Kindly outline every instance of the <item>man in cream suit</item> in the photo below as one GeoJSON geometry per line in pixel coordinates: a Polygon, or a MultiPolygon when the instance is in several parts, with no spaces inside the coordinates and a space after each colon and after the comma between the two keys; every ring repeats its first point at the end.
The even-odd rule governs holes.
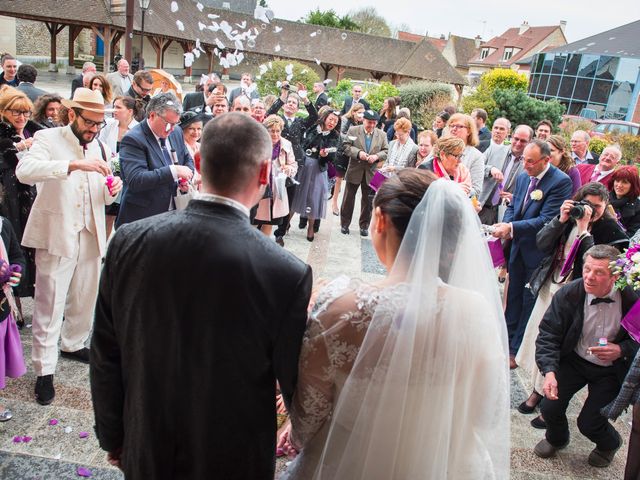
{"type": "Polygon", "coordinates": [[[22,245],[36,249],[36,288],[33,321],[33,337],[32,358],[37,379],[35,388],[36,400],[43,405],[51,404],[55,396],[53,381],[58,355],[58,340],[61,336],[61,356],[88,364],[90,351],[84,346],[91,329],[101,261],[106,249],[105,206],[112,203],[122,186],[121,180],[114,176],[109,188],[105,178],[112,173],[107,162],[111,155],[109,149],[95,138],[104,124],[104,100],[99,91],[77,88],[72,99],[61,101],[69,110],[70,125],[64,127],[45,129],[35,135],[32,147],[17,165],[16,174],[20,182],[31,185],[38,184],[38,193],[25,228],[22,245]]]}
{"type": "Polygon", "coordinates": [[[360,236],[367,236],[372,210],[372,192],[369,185],[377,169],[383,164],[387,157],[388,145],[386,134],[381,130],[376,128],[379,117],[375,110],[365,110],[363,125],[356,126],[349,128],[344,145],[344,152],[349,158],[349,164],[345,177],[346,186],[340,211],[341,217],[341,232],[349,235],[349,228],[352,218],[356,193],[359,186],[361,190],[361,207],[359,220],[360,236]]]}
{"type": "Polygon", "coordinates": [[[117,71],[110,73],[106,77],[112,88],[114,97],[126,95],[132,84],[133,80],[133,75],[129,71],[129,62],[123,58],[117,62],[117,71]]]}

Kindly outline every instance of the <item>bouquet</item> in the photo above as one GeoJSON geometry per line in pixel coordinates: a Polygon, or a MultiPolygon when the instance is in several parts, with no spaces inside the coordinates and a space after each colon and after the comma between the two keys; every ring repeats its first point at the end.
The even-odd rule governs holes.
{"type": "MultiPolygon", "coordinates": [[[[635,290],[640,290],[640,244],[634,244],[619,256],[618,259],[610,264],[612,273],[619,276],[615,284],[615,288],[619,290],[629,287],[635,290]]],[[[633,339],[640,343],[640,299],[631,308],[622,320],[621,324],[633,339]]]]}

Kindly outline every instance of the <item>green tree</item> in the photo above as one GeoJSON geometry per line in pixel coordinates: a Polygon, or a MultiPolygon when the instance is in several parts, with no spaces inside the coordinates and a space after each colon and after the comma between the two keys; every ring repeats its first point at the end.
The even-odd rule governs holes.
{"type": "Polygon", "coordinates": [[[341,17],[338,16],[334,10],[321,11],[318,7],[317,9],[310,12],[301,20],[308,24],[331,27],[336,28],[353,31],[359,31],[359,25],[348,15],[341,17]]]}
{"type": "Polygon", "coordinates": [[[479,84],[475,92],[463,98],[462,103],[463,110],[469,114],[474,108],[481,108],[488,112],[490,117],[490,124],[496,117],[491,117],[491,112],[495,111],[497,106],[494,97],[494,92],[499,89],[526,92],[528,87],[528,81],[525,75],[510,69],[493,69],[481,76],[479,84]]]}
{"type": "Polygon", "coordinates": [[[362,8],[349,12],[349,15],[352,20],[360,26],[360,31],[364,33],[387,37],[392,37],[392,32],[391,28],[385,19],[385,18],[378,14],[378,13],[374,7],[362,7],[362,8]]]}
{"type": "Polygon", "coordinates": [[[513,125],[525,124],[534,128],[539,121],[543,119],[548,119],[555,125],[559,124],[565,111],[565,106],[555,100],[546,101],[538,100],[528,96],[527,93],[521,90],[507,89],[498,89],[494,91],[493,96],[496,106],[492,112],[489,112],[492,118],[504,117],[509,119],[513,125]]]}
{"type": "Polygon", "coordinates": [[[287,76],[286,69],[287,65],[291,64],[293,66],[292,71],[292,77],[289,82],[292,86],[299,82],[303,83],[307,88],[308,92],[312,92],[313,83],[320,81],[319,77],[313,69],[301,63],[282,60],[270,62],[272,67],[257,80],[257,87],[261,96],[272,94],[279,96],[280,90],[278,83],[286,80],[287,76]]]}

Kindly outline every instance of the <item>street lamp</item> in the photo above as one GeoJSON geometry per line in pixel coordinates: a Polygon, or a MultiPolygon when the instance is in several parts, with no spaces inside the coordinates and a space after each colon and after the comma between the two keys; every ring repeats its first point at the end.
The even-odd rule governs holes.
{"type": "Polygon", "coordinates": [[[144,28],[145,14],[149,7],[150,0],[139,0],[139,5],[141,9],[141,45],[139,65],[143,60],[143,55],[144,35],[144,28]]]}

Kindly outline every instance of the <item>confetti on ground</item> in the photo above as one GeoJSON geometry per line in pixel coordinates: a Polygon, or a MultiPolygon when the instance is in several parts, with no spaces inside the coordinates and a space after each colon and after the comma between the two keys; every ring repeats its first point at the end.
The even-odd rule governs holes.
{"type": "Polygon", "coordinates": [[[64,432],[67,433],[71,433],[73,430],[74,429],[70,426],[66,426],[65,428],[64,426],[64,432]]]}
{"type": "Polygon", "coordinates": [[[92,472],[88,468],[82,467],[78,467],[76,472],[78,476],[85,477],[90,477],[92,476],[92,472]]]}
{"type": "Polygon", "coordinates": [[[83,439],[88,437],[89,435],[89,433],[87,432],[79,432],[79,438],[83,438],[83,439]]]}
{"type": "Polygon", "coordinates": [[[55,419],[50,419],[48,423],[50,426],[54,426],[58,424],[59,423],[57,419],[53,418],[55,419]]]}

